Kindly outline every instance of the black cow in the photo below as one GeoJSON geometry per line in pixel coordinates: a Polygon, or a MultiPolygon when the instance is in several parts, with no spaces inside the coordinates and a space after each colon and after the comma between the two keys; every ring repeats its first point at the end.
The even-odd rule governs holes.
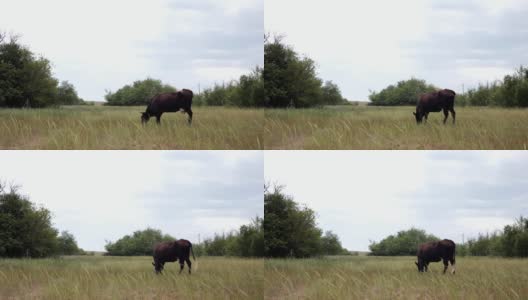
{"type": "Polygon", "coordinates": [[[174,241],[162,242],[155,245],[153,252],[153,257],[154,261],[152,264],[155,268],[156,274],[160,274],[163,270],[165,262],[174,262],[178,259],[180,266],[180,274],[183,270],[185,261],[186,261],[189,269],[189,274],[191,274],[191,268],[190,253],[192,253],[193,259],[195,261],[195,257],[192,249],[192,245],[190,241],[182,239],[174,241]]]}
{"type": "Polygon", "coordinates": [[[428,271],[428,266],[430,262],[438,262],[442,260],[444,265],[444,275],[448,267],[448,260],[451,264],[452,268],[452,273],[455,274],[455,251],[456,245],[452,240],[444,239],[444,240],[432,242],[425,243],[420,245],[418,249],[417,256],[418,261],[415,263],[418,268],[418,271],[421,272],[428,271]]]}
{"type": "Polygon", "coordinates": [[[159,125],[161,116],[164,112],[176,112],[181,111],[188,114],[188,120],[189,126],[192,122],[193,113],[191,108],[193,95],[193,91],[186,89],[177,92],[169,93],[165,93],[159,94],[153,97],[147,107],[145,112],[141,113],[141,120],[143,124],[149,121],[150,117],[152,116],[156,117],[156,121],[159,125]]]}
{"type": "Polygon", "coordinates": [[[439,112],[443,109],[444,117],[443,123],[445,124],[448,117],[450,111],[453,119],[453,125],[455,122],[455,117],[454,102],[456,94],[454,91],[448,89],[444,89],[439,91],[425,94],[421,95],[417,103],[416,112],[413,112],[417,123],[421,123],[424,117],[426,122],[428,117],[429,112],[439,112]]]}

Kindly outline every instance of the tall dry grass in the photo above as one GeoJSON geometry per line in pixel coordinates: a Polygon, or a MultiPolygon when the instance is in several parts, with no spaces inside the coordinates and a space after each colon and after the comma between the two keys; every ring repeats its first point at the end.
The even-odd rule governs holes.
{"type": "Polygon", "coordinates": [[[214,107],[201,107],[193,108],[194,114],[193,126],[187,126],[187,116],[180,113],[167,113],[162,116],[161,126],[157,126],[154,118],[145,126],[141,125],[139,112],[144,111],[144,107],[73,106],[69,107],[42,109],[0,109],[0,149],[191,149],[220,149],[224,150],[239,149],[263,149],[263,125],[264,111],[260,109],[249,109],[214,107]]]}
{"type": "Polygon", "coordinates": [[[266,110],[264,130],[265,149],[528,149],[528,109],[513,109],[478,107],[456,108],[457,114],[456,125],[452,125],[450,116],[446,125],[442,125],[443,113],[431,113],[427,124],[418,126],[412,114],[414,107],[377,107],[355,106],[338,106],[319,109],[280,109],[266,110]]]}
{"type": "Polygon", "coordinates": [[[528,292],[528,259],[511,259],[484,257],[480,258],[470,257],[457,257],[456,274],[442,274],[443,267],[442,263],[431,263],[429,273],[418,273],[413,257],[378,257],[356,256],[354,257],[341,257],[322,259],[311,259],[291,260],[271,259],[265,261],[265,299],[272,299],[527,299],[528,292]]]}
{"type": "Polygon", "coordinates": [[[193,266],[195,269],[192,275],[186,273],[178,274],[179,267],[177,263],[166,263],[164,275],[154,275],[151,257],[69,257],[62,259],[8,259],[0,260],[0,299],[263,299],[263,259],[220,258],[198,257],[193,266]]]}

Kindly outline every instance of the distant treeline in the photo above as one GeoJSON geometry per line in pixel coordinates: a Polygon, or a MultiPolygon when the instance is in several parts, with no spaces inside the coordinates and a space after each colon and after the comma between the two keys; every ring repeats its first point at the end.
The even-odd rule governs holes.
{"type": "Polygon", "coordinates": [[[272,191],[266,186],[264,196],[264,206],[265,256],[270,257],[292,257],[299,258],[326,255],[347,255],[352,254],[342,247],[341,243],[338,236],[330,231],[327,231],[323,236],[323,231],[316,225],[316,213],[308,207],[300,205],[293,200],[293,198],[284,194],[280,186],[275,186],[272,191]]]}
{"type": "Polygon", "coordinates": [[[307,57],[302,57],[294,51],[292,47],[283,43],[280,36],[276,36],[272,39],[268,34],[264,38],[264,71],[263,73],[265,85],[265,106],[271,108],[282,108],[286,107],[297,108],[309,107],[327,105],[348,104],[349,102],[341,96],[341,92],[338,86],[330,81],[326,81],[323,85],[323,80],[317,77],[316,70],[316,63],[311,59],[307,57]]]}
{"type": "Polygon", "coordinates": [[[411,79],[400,81],[395,85],[390,85],[386,88],[378,92],[373,91],[369,96],[370,101],[369,105],[380,106],[416,105],[416,104],[420,95],[427,92],[432,92],[438,90],[439,88],[427,83],[423,80],[412,78],[411,79]]]}
{"type": "Polygon", "coordinates": [[[427,242],[441,240],[438,237],[428,234],[423,230],[414,228],[408,230],[399,232],[395,235],[390,235],[379,242],[373,242],[369,245],[370,253],[369,255],[382,256],[401,256],[416,255],[418,245],[427,242]]]}
{"type": "MultiPolygon", "coordinates": [[[[503,230],[492,234],[480,235],[476,238],[472,238],[463,244],[457,244],[456,253],[462,256],[491,256],[514,257],[528,257],[528,218],[520,217],[514,224],[505,226],[503,230]]],[[[423,230],[414,228],[399,232],[395,235],[391,235],[378,242],[371,242],[370,247],[370,255],[381,256],[412,256],[416,255],[417,247],[422,243],[440,240],[438,237],[428,234],[423,230]]]]}
{"type": "MultiPolygon", "coordinates": [[[[211,238],[207,238],[200,243],[196,242],[193,243],[193,250],[196,255],[201,256],[228,256],[251,257],[262,257],[264,248],[264,239],[263,222],[262,218],[257,217],[251,223],[240,227],[238,231],[234,231],[226,234],[216,234],[211,238]]],[[[127,235],[115,242],[107,242],[105,248],[107,252],[106,255],[119,256],[129,256],[152,255],[154,245],[163,241],[173,241],[177,238],[166,234],[162,234],[160,230],[148,228],[147,229],[135,232],[131,235],[127,235]]],[[[186,239],[191,239],[187,236],[186,239]]]]}
{"type": "Polygon", "coordinates": [[[500,231],[490,234],[480,235],[476,238],[469,239],[465,244],[460,246],[457,251],[460,255],[483,256],[523,257],[528,257],[528,219],[521,216],[514,224],[505,226],[502,231],[500,231]]]}
{"type": "MultiPolygon", "coordinates": [[[[238,81],[233,81],[206,89],[198,94],[198,91],[194,90],[193,106],[225,106],[248,107],[262,107],[264,104],[264,85],[262,77],[262,68],[256,67],[254,71],[247,75],[242,75],[238,81]]],[[[136,81],[130,85],[126,85],[115,92],[110,91],[105,95],[106,105],[121,106],[147,105],[153,96],[160,93],[173,92],[177,91],[176,87],[161,82],[161,80],[146,78],[148,79],[136,81]]]]}
{"type": "MultiPolygon", "coordinates": [[[[513,75],[506,75],[502,81],[496,81],[490,84],[480,85],[476,88],[470,89],[463,94],[457,94],[455,101],[455,105],[466,106],[490,106],[513,107],[528,107],[528,68],[521,66],[513,75]]],[[[371,92],[369,97],[370,101],[369,105],[382,106],[416,105],[418,99],[421,94],[441,89],[433,85],[428,84],[423,80],[412,78],[409,80],[400,81],[395,85],[390,85],[379,92],[371,92]]]]}
{"type": "Polygon", "coordinates": [[[476,88],[470,89],[463,95],[457,96],[456,103],[463,105],[482,106],[522,107],[528,107],[528,68],[521,66],[511,75],[506,75],[502,81],[496,81],[490,84],[480,85],[476,88]]]}
{"type": "Polygon", "coordinates": [[[5,185],[0,183],[0,225],[0,257],[46,257],[60,255],[64,255],[85,254],[83,250],[78,248],[77,243],[73,235],[66,231],[59,232],[52,225],[52,216],[49,210],[43,207],[39,207],[30,202],[28,198],[19,194],[16,187],[12,187],[7,191],[5,185]]]}
{"type": "Polygon", "coordinates": [[[66,81],[60,82],[52,76],[51,65],[50,61],[41,56],[37,56],[30,51],[28,47],[21,45],[17,40],[16,36],[7,37],[7,35],[0,32],[0,107],[11,107],[15,108],[28,107],[43,107],[57,105],[85,104],[83,100],[79,98],[73,85],[66,81]]]}

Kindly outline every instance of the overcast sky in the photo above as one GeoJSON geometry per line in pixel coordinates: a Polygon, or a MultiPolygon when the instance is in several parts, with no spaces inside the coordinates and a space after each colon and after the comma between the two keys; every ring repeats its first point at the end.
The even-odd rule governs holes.
{"type": "Polygon", "coordinates": [[[159,79],[178,88],[189,88],[197,91],[199,82],[202,89],[213,84],[231,80],[251,71],[256,65],[263,66],[263,0],[111,0],[74,1],[68,0],[2,0],[0,12],[0,31],[22,35],[20,42],[29,46],[32,51],[49,59],[53,64],[53,73],[60,80],[67,80],[75,85],[80,97],[89,100],[104,100],[105,90],[115,91],[124,85],[148,77],[159,79]]]}
{"type": "Polygon", "coordinates": [[[265,0],[265,28],[267,32],[284,34],[286,43],[292,45],[297,52],[307,55],[318,63],[320,76],[325,80],[331,80],[339,85],[344,96],[350,100],[368,100],[369,90],[379,91],[389,85],[414,76],[442,88],[449,88],[462,93],[462,83],[466,88],[498,79],[502,79],[504,75],[513,73],[521,63],[526,65],[528,57],[528,0],[407,0],[398,1],[386,0],[356,1],[330,0],[323,1],[307,0],[265,0]]]}
{"type": "Polygon", "coordinates": [[[331,230],[338,234],[344,247],[351,250],[367,251],[370,240],[378,241],[390,235],[414,226],[442,238],[452,239],[456,242],[462,242],[462,237],[475,237],[480,233],[492,232],[512,223],[521,215],[528,216],[528,179],[525,174],[528,167],[528,153],[523,151],[342,151],[265,151],[265,178],[269,182],[285,185],[285,193],[291,195],[296,202],[305,204],[317,213],[319,226],[324,230],[331,230]]]}
{"type": "Polygon", "coordinates": [[[177,238],[185,238],[197,244],[199,233],[202,239],[217,233],[228,232],[248,223],[257,216],[263,217],[263,154],[259,151],[42,151],[2,151],[0,158],[0,179],[8,183],[14,183],[22,186],[20,192],[29,197],[30,201],[44,206],[52,212],[54,226],[60,231],[67,230],[74,234],[80,247],[86,250],[104,250],[105,240],[115,241],[127,234],[150,227],[158,229],[177,238]]]}

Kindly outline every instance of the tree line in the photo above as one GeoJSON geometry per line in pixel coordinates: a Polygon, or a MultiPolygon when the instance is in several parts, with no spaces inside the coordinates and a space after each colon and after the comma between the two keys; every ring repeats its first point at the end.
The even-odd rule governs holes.
{"type": "MultiPolygon", "coordinates": [[[[466,93],[456,95],[455,104],[463,106],[489,106],[512,107],[528,107],[528,68],[521,66],[513,74],[504,76],[503,81],[496,81],[486,85],[480,84],[475,88],[470,88],[466,93]]],[[[369,105],[382,106],[415,105],[420,95],[424,93],[435,91],[441,89],[421,79],[411,78],[412,79],[400,81],[394,85],[390,85],[379,92],[372,91],[369,97],[370,102],[369,105]]]]}
{"type": "Polygon", "coordinates": [[[14,108],[29,107],[42,107],[58,105],[62,105],[83,104],[84,102],[77,94],[74,86],[67,81],[60,81],[52,76],[51,65],[50,61],[42,56],[38,56],[31,52],[28,47],[18,43],[18,36],[8,36],[0,31],[0,107],[10,107],[14,108]]]}
{"type": "Polygon", "coordinates": [[[331,81],[324,81],[317,76],[317,70],[315,61],[308,57],[299,55],[291,46],[287,45],[282,41],[283,37],[279,36],[271,37],[268,33],[264,38],[264,67],[263,76],[265,84],[265,91],[264,102],[266,107],[271,108],[283,108],[287,107],[296,108],[300,108],[327,105],[347,104],[349,103],[346,99],[342,97],[339,87],[331,81]]]}
{"type": "Polygon", "coordinates": [[[330,231],[323,232],[317,225],[315,212],[311,209],[305,206],[296,203],[292,197],[284,194],[281,186],[276,186],[272,189],[266,185],[264,195],[264,224],[265,238],[264,253],[266,257],[292,257],[299,258],[326,255],[346,255],[351,253],[343,248],[338,236],[330,231]]]}
{"type": "MultiPolygon", "coordinates": [[[[230,232],[226,234],[215,234],[214,237],[207,238],[199,243],[193,243],[193,250],[196,255],[201,256],[227,256],[250,257],[263,257],[264,241],[263,221],[262,218],[256,217],[252,222],[246,225],[242,225],[239,230],[230,232]]],[[[106,255],[119,256],[127,256],[152,255],[152,251],[155,244],[164,241],[173,241],[177,238],[167,234],[162,234],[161,230],[149,228],[135,232],[131,235],[127,235],[114,242],[107,242],[105,247],[106,251],[106,255]]]]}
{"type": "MultiPolygon", "coordinates": [[[[457,254],[463,256],[491,256],[514,257],[528,257],[528,219],[521,216],[514,224],[505,226],[502,231],[498,231],[491,234],[481,234],[475,238],[471,238],[462,244],[458,244],[456,250],[457,254]]],[[[390,235],[379,242],[373,242],[369,245],[370,255],[379,256],[415,256],[419,245],[426,242],[439,240],[441,239],[420,229],[412,228],[411,229],[398,232],[396,235],[390,235]]]]}
{"type": "MultiPolygon", "coordinates": [[[[248,107],[263,107],[264,91],[264,85],[262,77],[262,69],[257,67],[249,74],[240,76],[239,80],[234,80],[222,85],[217,84],[198,93],[194,90],[193,106],[225,106],[248,107]]],[[[119,106],[125,106],[146,105],[150,102],[151,98],[160,93],[176,92],[177,88],[168,84],[163,83],[158,79],[146,78],[148,79],[135,81],[130,85],[126,85],[115,92],[108,91],[105,97],[106,101],[106,105],[119,106]]]]}
{"type": "Polygon", "coordinates": [[[33,203],[27,197],[20,194],[16,186],[12,186],[8,191],[6,186],[0,182],[0,225],[0,257],[31,257],[35,258],[62,255],[84,254],[84,251],[78,247],[75,237],[67,231],[63,231],[59,234],[58,230],[52,226],[52,216],[50,211],[43,207],[37,206],[33,203]]]}

